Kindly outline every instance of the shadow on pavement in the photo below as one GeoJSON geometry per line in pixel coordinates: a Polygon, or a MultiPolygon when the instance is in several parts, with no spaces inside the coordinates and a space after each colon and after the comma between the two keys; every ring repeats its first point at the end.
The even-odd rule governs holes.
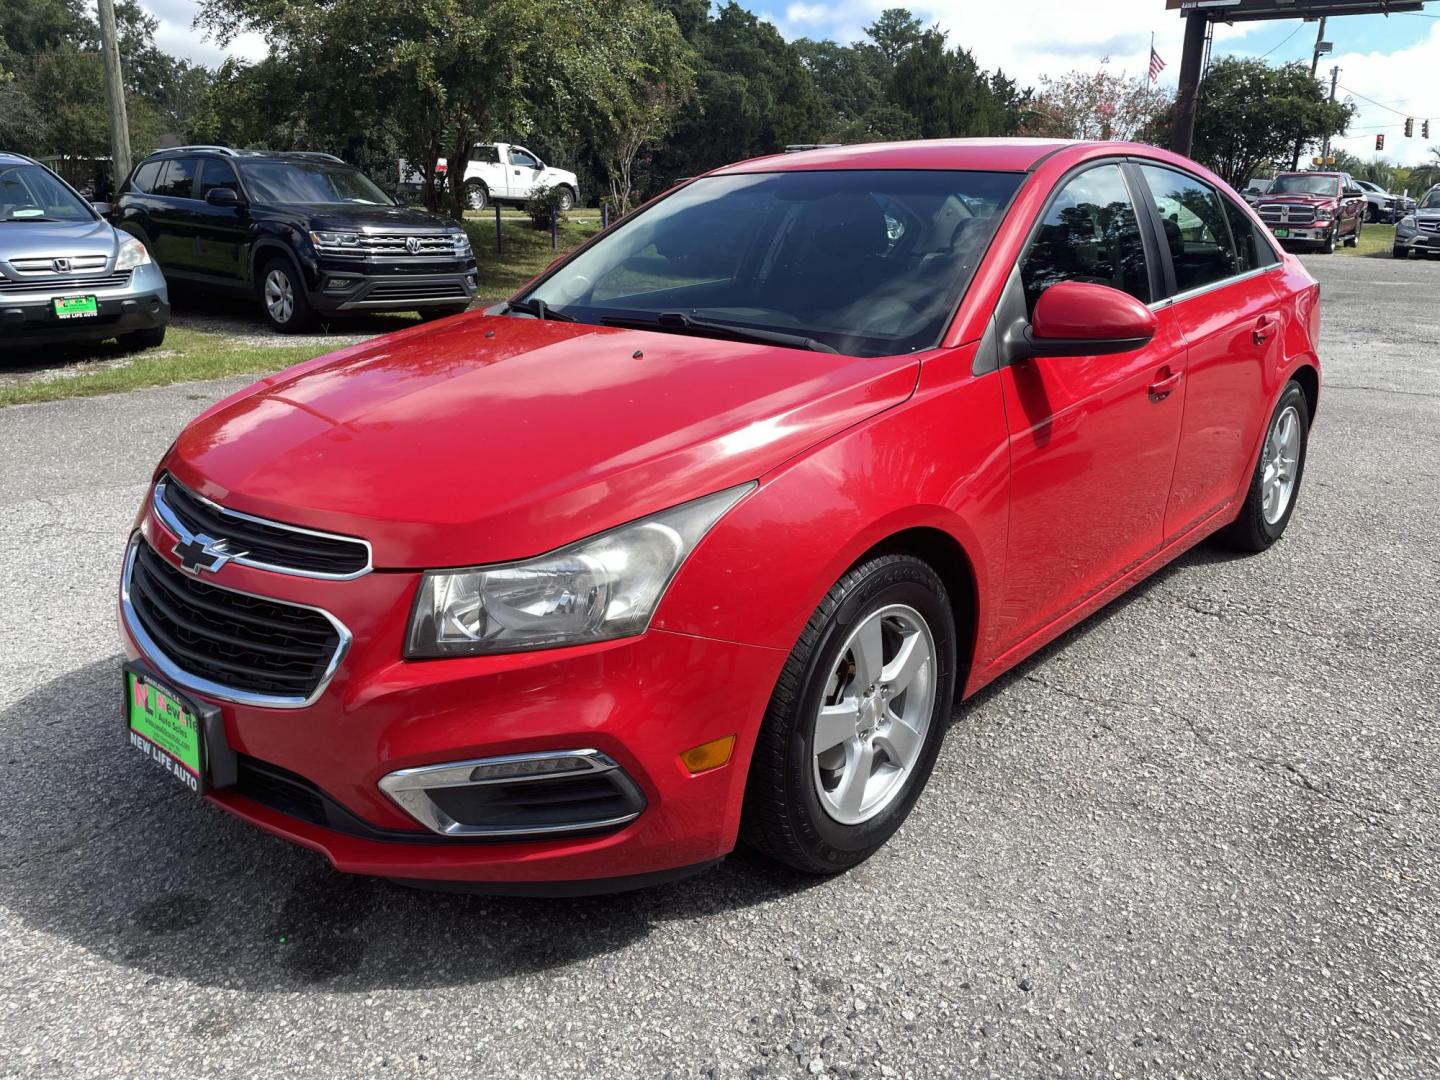
{"type": "Polygon", "coordinates": [[[485,897],[422,892],[334,872],[324,859],[253,829],[193,797],[141,760],[122,737],[118,699],[118,655],[60,676],[0,712],[0,770],[10,808],[0,832],[0,901],[31,928],[62,938],[105,960],[160,976],[240,989],[260,990],[323,982],[345,989],[446,986],[474,983],[563,966],[626,947],[666,922],[747,907],[803,890],[818,882],[745,857],[733,857],[714,870],[672,885],[614,896],[557,900],[485,897]]]}

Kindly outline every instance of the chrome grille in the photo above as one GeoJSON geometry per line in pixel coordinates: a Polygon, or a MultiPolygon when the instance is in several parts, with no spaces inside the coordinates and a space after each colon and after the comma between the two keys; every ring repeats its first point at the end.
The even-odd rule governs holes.
{"type": "Polygon", "coordinates": [[[1423,220],[1417,219],[1416,224],[1419,230],[1429,233],[1440,233],[1440,220],[1423,220]]]}
{"type": "Polygon", "coordinates": [[[148,661],[184,688],[224,699],[283,708],[301,707],[314,701],[331,679],[350,642],[350,634],[333,617],[317,609],[248,594],[197,581],[165,560],[141,538],[132,543],[123,578],[122,608],[126,623],[148,661]]]}
{"type": "Polygon", "coordinates": [[[10,265],[16,273],[27,277],[34,276],[52,278],[82,274],[103,272],[109,263],[109,256],[102,254],[68,256],[61,255],[53,256],[19,258],[10,260],[10,265]]]}
{"type": "Polygon", "coordinates": [[[317,251],[326,256],[357,258],[436,258],[455,259],[458,254],[457,247],[458,235],[448,233],[396,234],[362,233],[354,245],[316,244],[317,251]]]}
{"type": "Polygon", "coordinates": [[[1274,224],[1309,224],[1315,220],[1315,209],[1309,206],[1290,204],[1261,204],[1256,208],[1263,222],[1274,224]]]}
{"type": "Polygon", "coordinates": [[[233,551],[230,562],[291,575],[332,579],[350,579],[367,573],[371,566],[371,547],[363,540],[304,529],[226,509],[188,490],[167,474],[156,485],[151,499],[156,512],[168,529],[183,541],[200,538],[223,543],[227,552],[233,551]]]}
{"type": "Polygon", "coordinates": [[[123,287],[129,284],[131,272],[127,270],[106,275],[93,277],[51,276],[43,279],[18,281],[0,277],[0,294],[12,295],[17,294],[25,295],[48,294],[60,295],[67,292],[88,291],[123,287]]]}

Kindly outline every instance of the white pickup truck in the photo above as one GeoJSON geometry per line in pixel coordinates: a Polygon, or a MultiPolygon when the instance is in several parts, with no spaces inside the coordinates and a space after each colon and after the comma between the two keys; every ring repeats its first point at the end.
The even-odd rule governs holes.
{"type": "MultiPolygon", "coordinates": [[[[474,144],[466,171],[464,184],[468,209],[483,210],[491,203],[522,204],[539,188],[559,189],[561,210],[572,209],[579,196],[578,182],[574,172],[549,167],[535,154],[515,143],[474,144]]],[[[406,162],[400,161],[400,186],[418,190],[421,180],[419,173],[406,162]]],[[[437,162],[437,173],[443,176],[448,168],[443,158],[437,162]]]]}

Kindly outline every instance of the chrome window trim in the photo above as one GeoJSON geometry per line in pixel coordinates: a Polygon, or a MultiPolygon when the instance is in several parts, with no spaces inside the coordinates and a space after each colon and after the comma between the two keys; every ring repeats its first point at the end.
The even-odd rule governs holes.
{"type": "MultiPolygon", "coordinates": [[[[373,548],[369,541],[362,538],[299,527],[227,508],[195,492],[167,474],[152,488],[151,504],[156,514],[170,532],[185,542],[196,539],[198,534],[193,533],[183,525],[165,500],[164,493],[169,484],[173,483],[190,497],[220,513],[268,527],[303,535],[361,545],[365,548],[366,557],[365,566],[359,570],[344,574],[309,571],[269,563],[242,555],[230,556],[229,562],[255,569],[301,578],[338,581],[349,581],[363,576],[373,571],[373,548]]],[[[225,537],[211,537],[212,540],[223,540],[225,537]]]]}
{"type": "Polygon", "coordinates": [[[535,752],[475,759],[402,769],[390,773],[380,779],[378,785],[403,811],[433,832],[446,837],[532,837],[618,827],[639,818],[641,810],[614,818],[549,826],[478,826],[461,824],[448,816],[425,794],[431,788],[484,786],[501,783],[510,784],[598,775],[619,769],[617,762],[595,749],[571,750],[535,752]],[[550,760],[559,758],[579,759],[586,763],[586,769],[560,774],[543,774],[473,781],[468,778],[476,767],[532,760],[550,760]]]}
{"type": "Polygon", "coordinates": [[[299,709],[312,705],[326,690],[353,642],[353,635],[340,620],[324,609],[205,582],[208,587],[317,613],[329,621],[338,634],[338,644],[325,671],[313,692],[305,697],[263,694],[233,688],[187,672],[165,654],[144,628],[134,608],[130,594],[131,581],[139,545],[144,541],[138,530],[131,538],[122,574],[120,597],[122,617],[126,628],[139,648],[143,658],[157,669],[162,677],[180,688],[211,698],[236,704],[281,709],[299,709]]]}
{"type": "Polygon", "coordinates": [[[1255,277],[1282,269],[1282,262],[1262,267],[1258,267],[1243,273],[1208,283],[1182,293],[1178,293],[1147,305],[1151,311],[1158,311],[1164,308],[1255,277]]]}

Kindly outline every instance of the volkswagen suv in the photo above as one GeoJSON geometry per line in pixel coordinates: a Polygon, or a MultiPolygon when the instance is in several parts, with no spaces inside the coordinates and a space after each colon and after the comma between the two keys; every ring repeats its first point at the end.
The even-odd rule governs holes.
{"type": "Polygon", "coordinates": [[[37,162],[21,155],[0,152],[0,329],[4,343],[24,347],[42,343],[103,340],[114,336],[124,349],[152,348],[163,341],[170,310],[166,282],[142,241],[118,232],[64,180],[37,162]]]}
{"type": "Polygon", "coordinates": [[[146,242],[170,279],[205,291],[255,297],[267,322],[282,333],[306,330],[317,318],[371,311],[419,310],[423,315],[448,315],[465,310],[476,292],[478,268],[462,227],[432,214],[403,207],[358,170],[328,153],[239,151],[222,146],[190,146],[157,151],[138,164],[120,190],[113,212],[114,223],[146,242]]]}

